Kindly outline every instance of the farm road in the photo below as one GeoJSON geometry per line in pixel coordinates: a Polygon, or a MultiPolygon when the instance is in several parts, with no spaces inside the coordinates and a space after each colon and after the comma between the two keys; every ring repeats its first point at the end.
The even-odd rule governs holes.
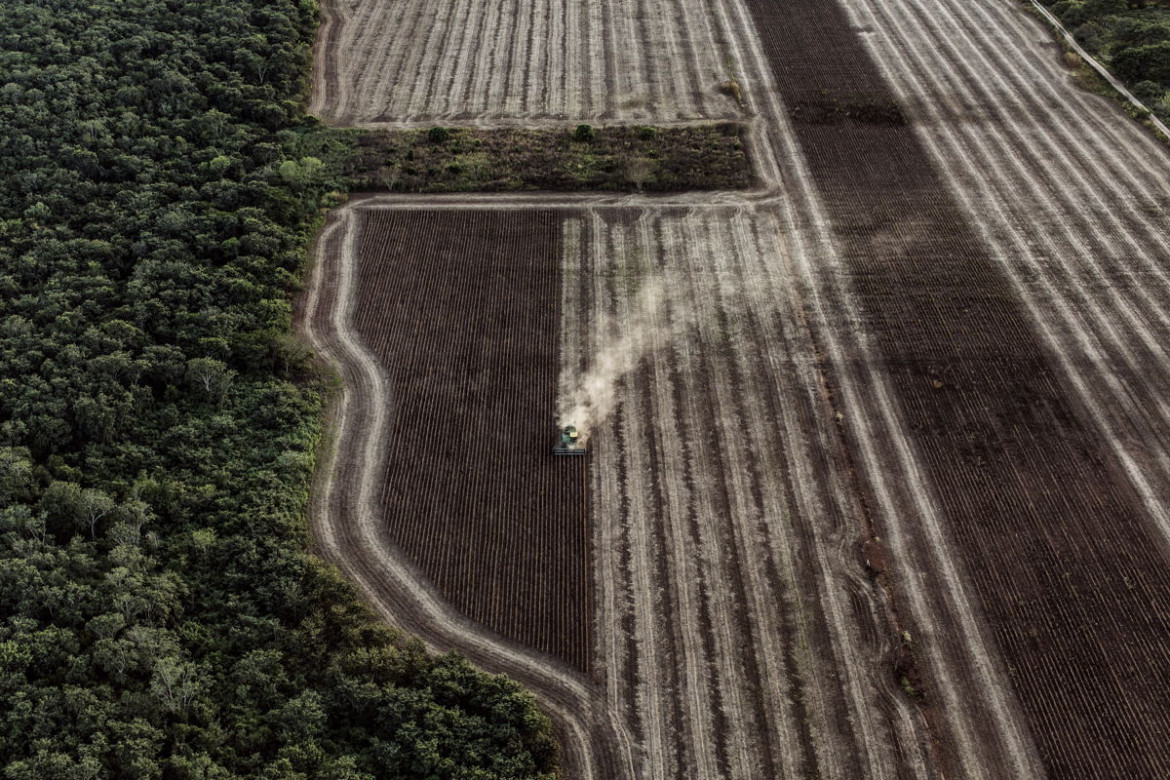
{"type": "MultiPolygon", "coordinates": [[[[754,777],[818,772],[823,777],[1164,777],[1170,713],[1158,693],[1167,689],[1170,454],[1166,449],[1168,373],[1167,154],[1113,106],[1072,88],[1046,33],[1009,2],[841,0],[841,4],[728,0],[702,7],[745,91],[761,191],[655,198],[600,196],[390,196],[356,201],[331,220],[310,289],[305,330],[346,375],[335,458],[314,512],[324,551],[357,580],[388,619],[535,688],[559,725],[568,777],[754,777]],[[592,464],[596,605],[594,675],[586,677],[460,616],[385,537],[376,498],[384,454],[389,380],[350,326],[360,211],[511,210],[554,210],[564,215],[565,332],[598,344],[597,315],[631,305],[608,281],[634,255],[655,259],[681,299],[657,314],[679,328],[621,388],[623,404],[599,437],[592,464]],[[895,629],[910,631],[928,704],[920,709],[894,688],[895,629]],[[854,553],[861,538],[883,554],[888,589],[870,583],[854,553]],[[740,296],[742,280],[771,297],[740,296]]],[[[521,111],[498,102],[458,121],[553,121],[534,98],[521,111]]],[[[569,338],[562,354],[570,378],[589,360],[569,338]]]]}

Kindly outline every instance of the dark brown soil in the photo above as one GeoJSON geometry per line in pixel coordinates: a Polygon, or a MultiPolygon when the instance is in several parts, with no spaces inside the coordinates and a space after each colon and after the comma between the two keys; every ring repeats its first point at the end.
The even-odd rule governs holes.
{"type": "Polygon", "coordinates": [[[354,325],[392,379],[392,422],[383,498],[384,518],[392,538],[459,610],[506,636],[588,670],[588,512],[585,459],[552,456],[559,361],[559,312],[561,296],[560,212],[408,211],[363,212],[354,325]]]}
{"type": "MultiPolygon", "coordinates": [[[[893,379],[902,409],[945,514],[1049,772],[1053,778],[1166,777],[1170,724],[1170,612],[1170,574],[1132,489],[1059,378],[1005,278],[966,223],[840,8],[824,0],[749,0],[783,97],[835,227],[868,319],[893,379]]],[[[892,572],[915,563],[890,561],[892,572]]]]}

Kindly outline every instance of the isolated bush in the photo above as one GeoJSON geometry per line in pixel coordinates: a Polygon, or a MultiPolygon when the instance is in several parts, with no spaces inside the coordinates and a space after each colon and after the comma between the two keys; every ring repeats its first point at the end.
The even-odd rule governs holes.
{"type": "Polygon", "coordinates": [[[443,144],[450,138],[450,132],[446,127],[436,126],[429,129],[427,136],[429,141],[434,144],[443,144]]]}
{"type": "Polygon", "coordinates": [[[731,79],[721,83],[719,88],[722,93],[735,99],[737,103],[742,103],[742,88],[736,79],[731,79]]]}
{"type": "Polygon", "coordinates": [[[633,158],[625,161],[624,166],[624,170],[626,177],[631,184],[635,185],[636,189],[641,192],[644,186],[652,177],[654,170],[654,165],[651,160],[644,158],[633,158]]]}
{"type": "Polygon", "coordinates": [[[582,142],[589,142],[594,140],[595,136],[594,128],[588,124],[581,124],[576,127],[573,134],[574,140],[582,142]]]}

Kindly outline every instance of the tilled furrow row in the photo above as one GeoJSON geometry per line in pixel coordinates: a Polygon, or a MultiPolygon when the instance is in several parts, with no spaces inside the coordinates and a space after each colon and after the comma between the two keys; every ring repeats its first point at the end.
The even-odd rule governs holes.
{"type": "Polygon", "coordinates": [[[560,215],[549,211],[525,214],[523,231],[510,229],[511,213],[374,212],[362,224],[361,254],[371,259],[360,268],[354,329],[386,367],[395,389],[392,426],[381,505],[389,537],[462,612],[501,633],[587,669],[589,648],[584,463],[549,461],[550,429],[559,361],[556,316],[562,291],[559,273],[560,215]],[[484,276],[478,285],[465,284],[466,265],[474,261],[484,276]],[[450,229],[478,239],[453,247],[446,238],[450,229]],[[451,318],[452,326],[436,327],[436,319],[451,318]],[[453,474],[461,489],[450,489],[453,474]]]}
{"type": "MultiPolygon", "coordinates": [[[[1015,65],[987,61],[964,71],[990,45],[961,25],[970,3],[858,2],[867,12],[853,27],[874,31],[869,40],[891,85],[922,84],[929,89],[905,105],[924,111],[914,141],[888,89],[868,62],[847,22],[825,6],[785,9],[813,19],[788,21],[809,37],[795,46],[769,48],[800,141],[835,228],[850,279],[897,391],[897,399],[975,591],[1046,764],[1054,767],[1051,747],[1064,733],[1100,736],[1083,742],[1077,776],[1163,773],[1160,729],[1136,713],[1156,709],[1151,690],[1122,683],[1115,667],[1087,682],[1067,674],[1090,658],[1108,657],[1153,679],[1164,677],[1165,583],[1157,584],[1153,606],[1111,575],[1165,570],[1134,490],[1111,456],[1116,436],[1099,437],[1075,390],[1095,385],[1089,401],[1104,406],[1117,380],[1094,374],[1093,363],[1115,369],[1146,414],[1131,425],[1138,432],[1164,427],[1158,400],[1168,385],[1156,356],[1163,316],[1158,289],[1103,289],[1120,254],[1109,250],[1123,222],[1055,195],[1062,180],[1073,198],[1095,188],[1107,192],[1109,171],[1086,159],[1076,172],[1033,131],[1047,119],[1005,96],[1028,89],[1005,76],[1015,65]],[[1019,221],[1003,232],[1019,236],[1019,256],[1000,251],[994,261],[952,203],[962,206],[963,190],[931,175],[928,154],[956,134],[960,142],[933,158],[943,172],[966,169],[969,179],[986,181],[986,203],[1011,202],[1019,221]],[[1031,284],[1048,285],[1048,301],[1063,302],[1063,329],[1110,352],[1111,361],[1074,361],[1081,352],[1035,337],[1050,314],[1032,309],[1017,271],[1032,262],[1031,284]],[[997,84],[998,105],[1021,121],[962,122],[929,113],[929,106],[958,91],[958,103],[988,102],[993,93],[964,97],[964,84],[997,84]],[[1063,728],[1042,720],[1048,698],[1062,702],[1063,728]],[[1029,644],[1012,644],[1004,628],[1021,622],[1029,627],[1029,644]],[[851,121],[822,121],[842,104],[857,112],[851,121]],[[1063,387],[1043,347],[1049,347],[1071,381],[1063,387]],[[1006,587],[992,587],[987,571],[1010,570],[1006,587]],[[1025,157],[1048,159],[1051,174],[1040,174],[1025,157]]],[[[957,759],[972,773],[980,757],[964,746],[957,759]]],[[[984,214],[974,209],[965,213],[978,226],[984,214]]]]}
{"type": "MultiPolygon", "coordinates": [[[[1170,497],[1166,459],[1167,390],[1170,386],[1165,350],[1168,329],[1165,302],[1170,296],[1164,263],[1170,252],[1163,219],[1154,219],[1149,208],[1129,208],[1130,203],[1164,187],[1157,166],[1150,166],[1135,154],[1123,158],[1117,149],[1140,148],[1133,129],[1117,122],[1104,133],[1093,126],[1094,108],[1066,106],[1073,98],[1051,93],[1050,79],[1021,81],[991,71],[992,77],[1011,82],[1003,90],[1020,119],[1005,126],[1012,136],[991,139],[977,147],[984,160],[967,166],[964,192],[996,187],[994,208],[1021,212],[1021,218],[1008,221],[1001,216],[988,228],[998,232],[996,247],[1009,258],[1008,271],[1013,271],[1016,256],[1029,261],[1034,273],[1020,280],[1025,301],[1032,297],[1034,312],[1056,312],[1067,325],[1056,332],[1061,345],[1057,349],[1071,372],[1087,373],[1089,392],[1102,400],[1085,399],[1106,420],[1114,418],[1112,442],[1138,441],[1138,446],[1122,455],[1130,462],[1147,462],[1141,478],[1154,480],[1154,487],[1145,489],[1147,508],[1161,518],[1167,534],[1170,524],[1165,518],[1165,500],[1170,497]],[[1055,195],[1029,194],[1030,181],[1038,177],[1034,165],[1021,172],[1019,160],[1046,158],[1055,195]],[[1051,133],[1034,132],[1054,100],[1065,110],[1051,133]],[[1062,215],[1046,220],[1035,218],[1036,209],[1060,209],[1062,215]],[[1076,132],[1054,145],[1047,136],[1061,137],[1068,125],[1076,132]],[[1146,186],[1134,183],[1149,170],[1146,186]],[[1021,149],[1020,156],[1005,154],[1004,149],[1021,149]],[[1109,163],[1107,170],[1100,167],[1098,156],[1109,163]],[[1110,203],[1102,202],[1100,193],[1108,195],[1110,203]]],[[[979,144],[987,130],[979,126],[967,129],[968,144],[979,144]]],[[[951,51],[949,67],[956,71],[968,67],[951,51]]],[[[941,66],[935,61],[927,66],[936,74],[941,66]]],[[[986,73],[991,62],[976,63],[986,73]]],[[[1021,71],[1032,63],[1024,57],[1021,71]]]]}

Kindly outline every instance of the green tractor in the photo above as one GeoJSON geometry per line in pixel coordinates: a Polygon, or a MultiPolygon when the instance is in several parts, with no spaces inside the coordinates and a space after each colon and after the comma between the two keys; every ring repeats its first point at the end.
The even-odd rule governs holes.
{"type": "Polygon", "coordinates": [[[586,454],[586,448],[584,443],[580,439],[579,433],[575,426],[570,425],[566,425],[560,432],[559,444],[554,449],[554,454],[570,456],[586,454]]]}

